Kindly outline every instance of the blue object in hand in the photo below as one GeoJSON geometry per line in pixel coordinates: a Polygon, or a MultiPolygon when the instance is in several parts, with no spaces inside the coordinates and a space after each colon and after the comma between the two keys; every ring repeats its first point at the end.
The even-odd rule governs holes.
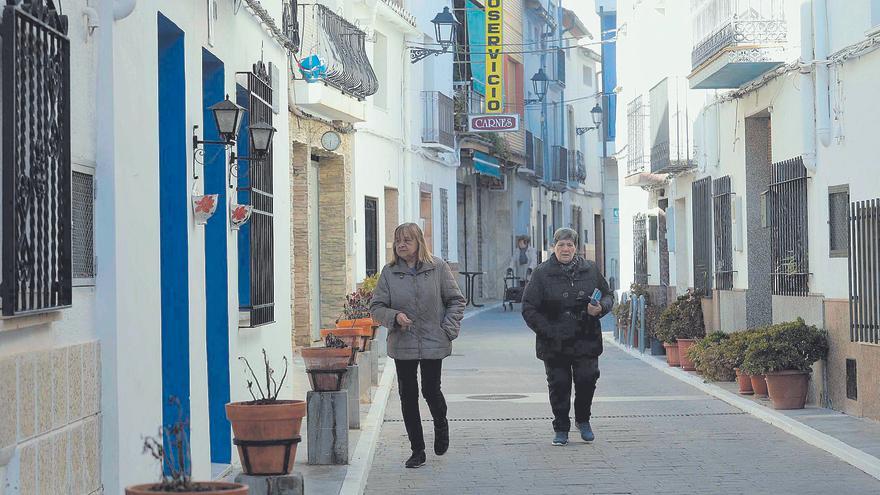
{"type": "Polygon", "coordinates": [[[592,294],[591,296],[590,303],[592,304],[599,305],[602,296],[601,292],[597,287],[592,294]]]}

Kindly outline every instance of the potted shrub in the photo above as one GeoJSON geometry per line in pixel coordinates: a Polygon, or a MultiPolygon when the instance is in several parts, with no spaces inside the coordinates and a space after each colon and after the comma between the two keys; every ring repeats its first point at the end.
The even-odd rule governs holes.
{"type": "Polygon", "coordinates": [[[351,328],[356,327],[365,328],[371,331],[371,337],[378,325],[373,321],[369,309],[373,292],[378,281],[378,275],[374,275],[366,278],[358,289],[346,296],[346,301],[343,307],[343,311],[336,323],[338,328],[351,328]]]}
{"type": "Polygon", "coordinates": [[[805,405],[812,365],[817,361],[827,357],[828,343],[825,332],[805,323],[803,319],[799,318],[796,321],[774,325],[767,330],[765,337],[754,341],[747,352],[743,365],[746,369],[765,375],[769,393],[774,409],[801,409],[805,405]]]}
{"type": "Polygon", "coordinates": [[[701,303],[701,297],[692,291],[678,297],[670,307],[674,317],[670,320],[671,330],[677,344],[680,363],[683,370],[692,371],[696,369],[693,362],[688,358],[687,351],[698,339],[705,336],[705,331],[701,303]]]}
{"type": "Polygon", "coordinates": [[[612,314],[615,316],[617,324],[617,336],[619,340],[622,340],[630,324],[631,310],[631,302],[628,298],[626,301],[620,302],[615,304],[612,309],[612,314]]]}
{"type": "Polygon", "coordinates": [[[646,334],[650,340],[650,349],[652,355],[661,355],[665,354],[665,349],[663,345],[663,341],[657,336],[657,327],[659,323],[660,316],[665,308],[661,306],[652,305],[648,305],[645,312],[645,320],[646,334]]]}
{"type": "Polygon", "coordinates": [[[302,356],[305,363],[306,371],[309,375],[310,383],[313,391],[339,391],[344,385],[344,381],[347,371],[347,367],[352,364],[355,354],[355,350],[331,333],[326,336],[324,347],[312,347],[302,349],[302,356]]]}
{"type": "Polygon", "coordinates": [[[751,383],[751,376],[741,368],[751,339],[763,329],[754,329],[734,332],[730,334],[730,338],[721,344],[721,352],[725,360],[733,368],[739,388],[740,395],[752,395],[754,392],[751,383]]]}
{"type": "Polygon", "coordinates": [[[658,339],[662,342],[665,349],[667,363],[669,366],[676,367],[680,366],[678,347],[673,330],[674,321],[677,317],[677,309],[671,306],[662,310],[656,322],[654,329],[654,333],[658,339]]]}
{"type": "Polygon", "coordinates": [[[244,364],[248,373],[247,387],[253,401],[231,403],[226,405],[226,414],[231,423],[243,471],[249,475],[278,475],[289,474],[293,467],[303,418],[306,414],[306,402],[299,400],[280,400],[278,396],[288,371],[288,362],[286,356],[283,361],[285,368],[280,380],[276,380],[275,371],[271,366],[265,348],[263,354],[265,370],[263,387],[248,361],[244,357],[239,358],[244,364]],[[254,385],[259,393],[259,398],[254,392],[254,385]]]}
{"type": "Polygon", "coordinates": [[[699,340],[687,351],[689,359],[693,362],[697,372],[701,374],[707,379],[713,381],[733,381],[735,377],[735,373],[731,362],[726,357],[724,350],[725,343],[731,338],[729,334],[722,332],[714,332],[699,340]]]}
{"type": "Polygon", "coordinates": [[[187,495],[195,494],[206,495],[248,495],[248,488],[244,485],[236,483],[218,482],[197,482],[192,480],[190,449],[188,433],[190,428],[188,419],[184,417],[180,401],[174,397],[170,397],[168,402],[176,406],[178,413],[178,420],[170,426],[164,426],[160,428],[159,436],[160,440],[155,437],[146,437],[143,446],[144,453],[148,453],[162,465],[161,481],[157,482],[126,487],[125,491],[126,495],[145,495],[167,493],[173,493],[187,495]]]}

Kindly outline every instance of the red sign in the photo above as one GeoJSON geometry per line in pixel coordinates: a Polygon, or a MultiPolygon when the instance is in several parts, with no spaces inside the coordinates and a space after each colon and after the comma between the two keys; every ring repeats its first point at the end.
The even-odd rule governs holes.
{"type": "Polygon", "coordinates": [[[519,130],[519,114],[492,114],[490,115],[472,115],[468,117],[469,127],[469,132],[506,132],[519,130]]]}

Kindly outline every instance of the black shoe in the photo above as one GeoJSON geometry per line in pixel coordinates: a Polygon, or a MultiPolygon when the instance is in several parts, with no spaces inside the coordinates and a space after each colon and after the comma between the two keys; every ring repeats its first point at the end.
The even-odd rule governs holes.
{"type": "Polygon", "coordinates": [[[448,421],[445,421],[443,425],[435,423],[435,429],[434,450],[436,455],[441,456],[447,452],[449,447],[449,428],[448,421]]]}
{"type": "Polygon", "coordinates": [[[421,451],[414,451],[410,457],[405,463],[405,468],[418,468],[426,464],[426,457],[425,453],[422,449],[421,451]]]}

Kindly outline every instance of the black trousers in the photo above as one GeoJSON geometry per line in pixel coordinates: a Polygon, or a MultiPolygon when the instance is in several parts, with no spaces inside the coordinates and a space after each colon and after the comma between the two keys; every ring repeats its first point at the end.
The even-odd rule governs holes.
{"type": "Polygon", "coordinates": [[[421,368],[421,392],[427,403],[436,426],[442,426],[447,424],[447,407],[445,399],[441,391],[441,380],[442,360],[395,360],[402,413],[409,440],[413,451],[425,450],[425,444],[419,407],[419,397],[418,368],[421,368]]]}
{"type": "Polygon", "coordinates": [[[553,425],[554,431],[569,431],[571,427],[569,414],[571,403],[571,386],[573,381],[575,390],[575,398],[574,405],[576,422],[581,423],[589,421],[591,414],[591,406],[597,381],[599,377],[598,358],[558,358],[544,361],[549,391],[550,402],[554,417],[553,425]]]}

